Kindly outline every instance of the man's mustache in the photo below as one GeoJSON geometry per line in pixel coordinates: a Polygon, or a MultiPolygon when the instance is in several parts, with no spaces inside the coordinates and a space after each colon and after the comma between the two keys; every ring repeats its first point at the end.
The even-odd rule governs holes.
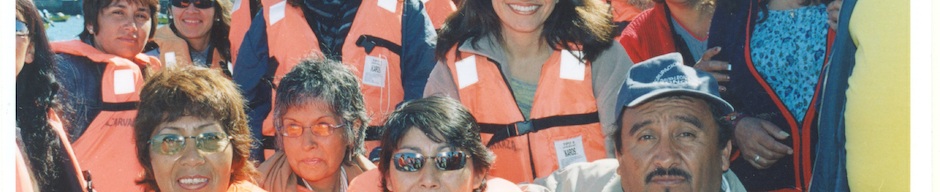
{"type": "Polygon", "coordinates": [[[677,168],[672,168],[666,169],[662,168],[658,168],[648,174],[645,180],[646,183],[650,183],[653,177],[660,176],[678,176],[682,177],[686,180],[690,180],[691,176],[688,172],[677,168]]]}

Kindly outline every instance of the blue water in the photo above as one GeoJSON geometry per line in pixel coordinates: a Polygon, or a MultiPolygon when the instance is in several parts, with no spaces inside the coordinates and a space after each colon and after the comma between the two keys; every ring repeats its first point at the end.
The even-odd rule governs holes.
{"type": "Polygon", "coordinates": [[[64,22],[55,22],[51,23],[50,27],[46,29],[46,34],[50,41],[60,41],[67,40],[78,39],[78,35],[83,31],[84,18],[78,15],[74,15],[68,20],[64,22]]]}
{"type": "Polygon", "coordinates": [[[55,22],[51,23],[50,27],[46,29],[46,33],[48,38],[49,38],[50,42],[55,41],[60,41],[78,39],[78,35],[83,31],[84,23],[83,17],[79,15],[75,15],[71,17],[71,18],[64,22],[55,22]]]}

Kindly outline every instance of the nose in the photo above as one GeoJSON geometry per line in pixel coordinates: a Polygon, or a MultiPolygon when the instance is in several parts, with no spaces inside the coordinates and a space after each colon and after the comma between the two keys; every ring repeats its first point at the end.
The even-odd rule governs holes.
{"type": "Polygon", "coordinates": [[[419,172],[420,174],[420,178],[419,183],[421,188],[426,189],[438,189],[440,186],[439,176],[436,174],[440,171],[432,165],[426,162],[422,168],[419,172]]]}
{"type": "Polygon", "coordinates": [[[181,161],[183,165],[190,166],[196,166],[201,165],[205,163],[205,159],[202,155],[196,148],[196,144],[194,140],[190,140],[190,142],[186,142],[181,152],[181,157],[180,161],[181,161]]]}
{"type": "Polygon", "coordinates": [[[302,145],[303,149],[311,150],[316,148],[317,146],[318,148],[318,143],[316,139],[312,133],[308,133],[309,131],[304,130],[300,137],[302,138],[302,145]]]}
{"type": "Polygon", "coordinates": [[[677,146],[674,142],[674,140],[670,138],[671,139],[661,139],[659,143],[656,146],[653,159],[654,164],[658,167],[667,168],[673,167],[677,166],[680,158],[678,153],[677,146]]]}

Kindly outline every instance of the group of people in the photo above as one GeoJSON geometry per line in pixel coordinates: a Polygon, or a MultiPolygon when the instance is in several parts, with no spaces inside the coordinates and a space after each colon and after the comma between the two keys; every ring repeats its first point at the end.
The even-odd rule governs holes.
{"type": "MultiPolygon", "coordinates": [[[[874,171],[906,179],[906,170],[873,169],[854,163],[875,155],[859,155],[861,141],[874,136],[868,126],[853,122],[865,108],[906,113],[903,107],[864,106],[858,101],[875,97],[852,91],[870,92],[900,81],[874,82],[871,65],[855,64],[854,52],[864,53],[861,44],[883,45],[882,41],[854,40],[860,24],[849,25],[854,0],[510,0],[170,0],[168,25],[157,27],[158,0],[83,0],[85,27],[78,40],[49,43],[34,2],[17,0],[17,191],[619,191],[844,191],[870,188],[874,171]]],[[[891,129],[876,132],[903,141],[905,132],[891,129]]],[[[906,190],[907,182],[886,184],[891,189],[906,190]]],[[[892,89],[896,94],[879,97],[903,98],[902,89],[892,89]]],[[[878,155],[895,154],[897,150],[878,149],[878,155]]]]}

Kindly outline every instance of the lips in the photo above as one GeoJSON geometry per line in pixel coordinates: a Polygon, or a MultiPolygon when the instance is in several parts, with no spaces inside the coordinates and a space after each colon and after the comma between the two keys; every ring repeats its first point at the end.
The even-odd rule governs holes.
{"type": "Polygon", "coordinates": [[[684,177],[678,176],[657,176],[652,178],[651,182],[657,184],[667,186],[676,185],[682,183],[686,181],[684,177]]]}
{"type": "Polygon", "coordinates": [[[208,177],[200,176],[185,176],[187,177],[182,177],[177,179],[177,184],[182,188],[188,190],[196,190],[204,188],[208,185],[209,179],[208,177]]]}
{"type": "Polygon", "coordinates": [[[530,15],[535,13],[541,6],[542,5],[529,5],[513,4],[509,4],[510,9],[514,12],[521,15],[530,15]]]}
{"type": "Polygon", "coordinates": [[[324,162],[322,159],[318,158],[307,158],[302,160],[301,159],[301,163],[303,163],[313,165],[319,164],[324,162]]]}

